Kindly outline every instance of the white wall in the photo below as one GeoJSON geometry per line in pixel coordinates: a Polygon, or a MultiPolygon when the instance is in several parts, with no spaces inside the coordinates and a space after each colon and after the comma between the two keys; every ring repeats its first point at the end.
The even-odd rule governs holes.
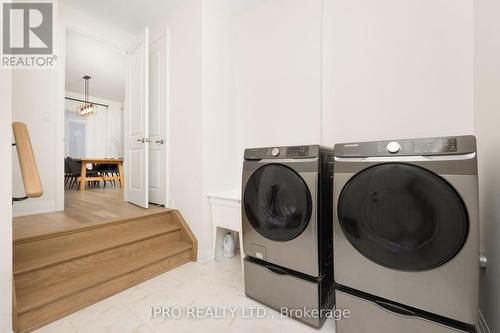
{"type": "Polygon", "coordinates": [[[0,112],[0,158],[2,162],[2,171],[0,175],[0,275],[0,331],[8,333],[12,331],[12,222],[11,185],[12,181],[11,172],[12,163],[11,162],[13,147],[10,145],[13,141],[12,137],[11,118],[11,90],[12,86],[10,70],[0,70],[0,99],[1,103],[0,112]]]}
{"type": "Polygon", "coordinates": [[[235,69],[236,105],[238,116],[238,140],[240,152],[238,157],[241,164],[244,148],[275,145],[313,144],[321,142],[320,122],[321,100],[321,55],[322,35],[321,30],[322,0],[274,0],[250,2],[235,15],[231,31],[235,32],[233,39],[235,69]]]}
{"type": "Polygon", "coordinates": [[[487,271],[482,275],[481,284],[480,308],[491,332],[500,332],[500,318],[499,314],[500,304],[500,175],[499,171],[500,159],[500,135],[498,129],[500,117],[500,40],[498,34],[500,30],[500,22],[497,17],[500,10],[500,3],[495,0],[477,0],[475,9],[475,132],[478,142],[478,149],[480,192],[480,208],[482,251],[486,253],[489,261],[487,271]]]}
{"type": "Polygon", "coordinates": [[[169,154],[170,180],[170,200],[176,208],[180,210],[198,240],[199,251],[198,256],[201,261],[209,257],[210,249],[210,226],[207,222],[204,213],[205,196],[203,189],[203,162],[201,90],[201,66],[202,62],[201,33],[201,0],[186,0],[181,2],[156,26],[151,28],[150,40],[153,41],[165,33],[167,26],[170,27],[170,108],[171,112],[169,128],[170,134],[169,154]]]}
{"type": "Polygon", "coordinates": [[[325,1],[324,14],[324,93],[323,98],[324,122],[324,144],[333,145],[338,142],[452,135],[473,133],[473,0],[438,0],[432,1],[410,0],[381,0],[377,1],[355,0],[343,1],[325,1]]]}
{"type": "Polygon", "coordinates": [[[118,50],[105,43],[88,36],[87,34],[73,31],[70,27],[65,30],[65,84],[66,90],[83,94],[84,92],[84,80],[81,78],[85,75],[91,76],[90,83],[90,94],[93,96],[118,101],[124,101],[125,97],[125,63],[126,57],[123,51],[118,50]]]}
{"type": "MultiPolygon", "coordinates": [[[[79,118],[86,123],[86,157],[99,157],[114,158],[123,157],[123,119],[122,102],[100,98],[93,96],[89,96],[89,101],[110,106],[108,108],[99,106],[97,114],[87,117],[81,117],[78,113],[76,108],[82,103],[70,100],[66,100],[66,110],[74,113],[75,117],[79,118]]],[[[66,91],[66,96],[78,99],[84,99],[83,95],[74,92],[66,91]]],[[[68,154],[68,136],[66,133],[65,152],[66,157],[68,154]]],[[[68,120],[66,118],[66,126],[68,120]]]]}
{"type": "Polygon", "coordinates": [[[237,168],[236,154],[238,150],[238,142],[233,139],[237,137],[237,117],[235,101],[235,68],[232,44],[234,33],[232,27],[234,11],[233,0],[202,0],[202,7],[202,102],[203,134],[204,183],[205,193],[214,193],[231,189],[240,178],[240,174],[237,168]]]}
{"type": "MultiPolygon", "coordinates": [[[[240,173],[243,149],[256,146],[320,143],[331,145],[344,141],[448,135],[472,133],[473,107],[473,31],[472,0],[442,0],[430,2],[387,0],[378,1],[265,0],[241,2],[237,5],[226,4],[219,12],[232,10],[232,19],[218,18],[219,25],[224,25],[226,32],[215,43],[220,54],[209,59],[203,47],[203,58],[212,72],[209,77],[216,77],[216,87],[225,87],[226,102],[235,106],[237,114],[238,169],[240,173]],[[222,59],[227,65],[219,69],[217,65],[222,59]],[[217,79],[226,81],[217,85],[217,79]]],[[[216,88],[203,84],[203,91],[216,88]]],[[[217,10],[211,3],[208,9],[217,10]]],[[[240,185],[237,179],[232,187],[240,185]]],[[[206,105],[204,100],[203,111],[205,115],[206,105]]]]}
{"type": "MultiPolygon", "coordinates": [[[[473,0],[403,1],[396,0],[368,1],[364,0],[338,1],[273,0],[249,2],[234,15],[233,38],[235,104],[238,114],[238,140],[240,147],[239,160],[244,147],[317,143],[329,145],[344,141],[468,134],[473,133],[473,0]]],[[[230,90],[228,97],[233,98],[230,90]]]]}
{"type": "Polygon", "coordinates": [[[60,17],[66,25],[70,26],[74,31],[81,31],[86,35],[91,35],[101,40],[110,46],[114,46],[120,50],[127,50],[138,36],[133,35],[123,30],[116,27],[107,20],[101,19],[94,15],[89,15],[86,13],[74,8],[69,4],[64,1],[59,1],[60,17]]]}
{"type": "MultiPolygon", "coordinates": [[[[59,182],[63,177],[63,170],[57,175],[58,170],[54,166],[59,163],[63,165],[64,161],[58,161],[57,151],[58,143],[58,115],[57,70],[15,70],[12,75],[12,101],[13,121],[25,122],[29,130],[31,141],[37,164],[44,193],[41,197],[16,203],[13,208],[14,216],[33,214],[58,210],[56,204],[57,186],[63,185],[59,182]]],[[[12,188],[14,196],[24,196],[24,189],[20,172],[17,155],[14,149],[13,154],[13,181],[12,188]]]]}

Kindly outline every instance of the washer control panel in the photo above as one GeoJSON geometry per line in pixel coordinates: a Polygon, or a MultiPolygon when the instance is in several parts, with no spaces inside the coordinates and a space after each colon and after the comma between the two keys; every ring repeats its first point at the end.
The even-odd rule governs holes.
{"type": "Polygon", "coordinates": [[[343,157],[363,157],[386,156],[397,155],[406,156],[429,155],[437,155],[464,154],[471,153],[476,151],[476,142],[474,136],[458,136],[456,137],[442,137],[434,138],[412,139],[394,140],[354,143],[338,144],[335,147],[335,156],[343,157]]]}

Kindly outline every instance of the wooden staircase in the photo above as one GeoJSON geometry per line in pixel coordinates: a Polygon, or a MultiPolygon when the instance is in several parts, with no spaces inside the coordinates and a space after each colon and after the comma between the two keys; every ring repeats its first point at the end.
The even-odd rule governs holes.
{"type": "Polygon", "coordinates": [[[143,281],[188,262],[196,260],[197,242],[189,228],[177,210],[166,210],[155,214],[98,225],[47,235],[14,240],[14,312],[16,332],[29,332],[143,281]]]}

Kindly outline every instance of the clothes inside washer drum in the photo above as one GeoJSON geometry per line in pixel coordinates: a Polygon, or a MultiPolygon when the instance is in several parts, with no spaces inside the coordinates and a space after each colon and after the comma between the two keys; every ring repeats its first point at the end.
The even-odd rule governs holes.
{"type": "Polygon", "coordinates": [[[295,238],[300,235],[307,226],[311,216],[312,209],[311,194],[306,184],[299,174],[290,168],[280,164],[268,164],[256,170],[249,179],[245,188],[243,201],[245,212],[251,224],[258,233],[269,239],[279,241],[288,241],[295,238]]]}

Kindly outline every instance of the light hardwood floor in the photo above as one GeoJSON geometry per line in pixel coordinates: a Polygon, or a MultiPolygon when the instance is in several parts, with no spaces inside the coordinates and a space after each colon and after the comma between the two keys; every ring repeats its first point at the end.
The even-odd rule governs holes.
{"type": "Polygon", "coordinates": [[[112,188],[110,189],[98,189],[83,191],[71,190],[67,190],[65,194],[65,207],[64,211],[59,212],[34,215],[14,218],[13,223],[13,234],[15,242],[44,235],[48,235],[90,227],[93,227],[100,224],[105,224],[126,219],[133,219],[157,213],[165,212],[170,210],[159,206],[152,205],[147,209],[136,206],[127,202],[123,201],[123,192],[118,188],[112,188]]]}

